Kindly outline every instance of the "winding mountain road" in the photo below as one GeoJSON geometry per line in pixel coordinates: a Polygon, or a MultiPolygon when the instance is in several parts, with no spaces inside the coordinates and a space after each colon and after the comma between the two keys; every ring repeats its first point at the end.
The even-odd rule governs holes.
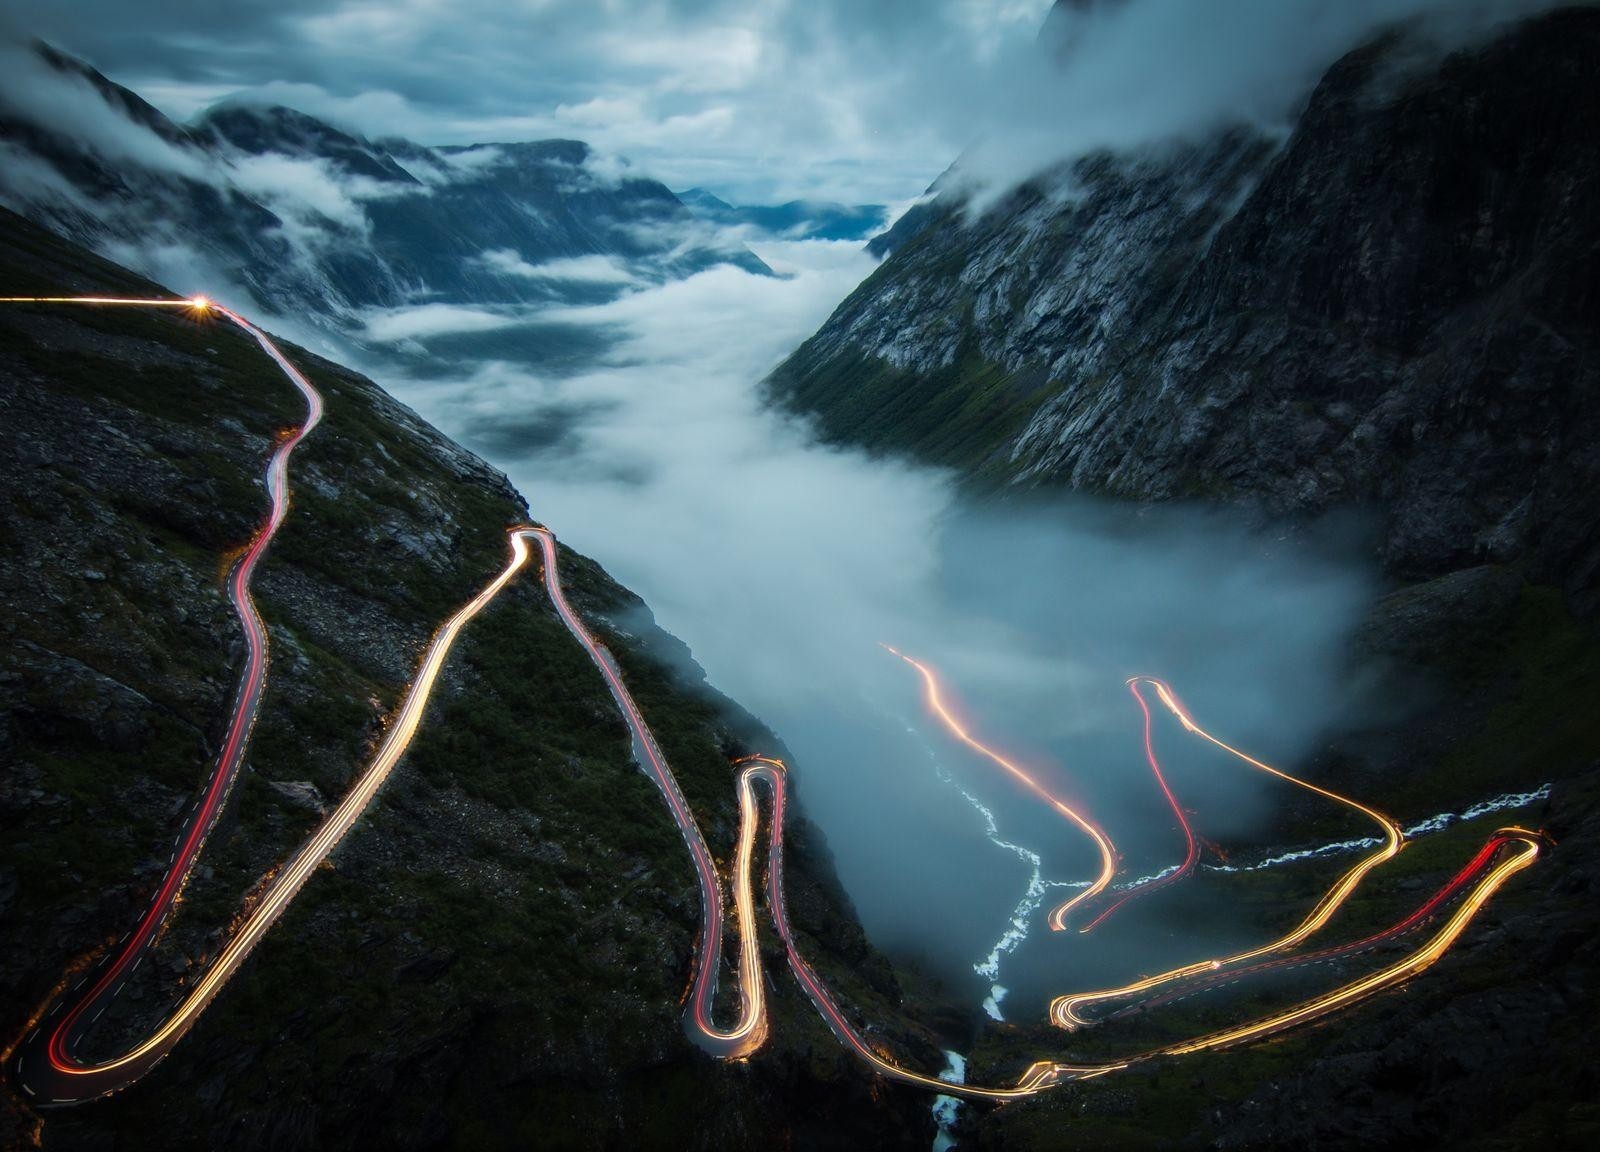
{"type": "MultiPolygon", "coordinates": [[[[1221,1048],[1261,1038],[1330,1013],[1414,975],[1438,960],[1503,882],[1535,861],[1542,847],[1538,833],[1504,829],[1447,886],[1382,939],[1410,932],[1457,900],[1440,928],[1410,954],[1379,970],[1277,1013],[1202,1037],[1099,1065],[1037,1061],[1012,1085],[957,1084],[905,1068],[867,1038],[803,956],[786,908],[782,854],[787,772],[781,761],[753,755],[735,763],[740,825],[730,886],[739,939],[738,1012],[731,1027],[718,1027],[713,1017],[727,919],[721,874],[691,810],[612,656],[571,607],[561,585],[556,537],[545,527],[521,526],[509,530],[510,558],[489,584],[437,628],[373,758],[357,772],[349,791],[297,853],[276,871],[214,961],[152,1035],[117,1057],[89,1060],[79,1052],[86,1035],[143,960],[167,919],[241,768],[266,683],[269,639],[249,593],[252,575],[288,510],[288,457],[323,415],[320,395],[266,334],[239,315],[205,300],[11,297],[0,302],[177,308],[222,315],[253,338],[306,400],[307,417],[273,452],[265,473],[270,512],[229,574],[228,593],[245,635],[247,653],[223,748],[201,795],[178,829],[163,879],[134,928],[81,979],[64,981],[6,1055],[16,1081],[36,1105],[69,1105],[125,1088],[161,1062],[233,975],[316,869],[364,813],[414,738],[443,665],[461,631],[523,570],[537,545],[547,594],[560,619],[597,666],[630,732],[635,760],[660,790],[693,861],[702,900],[702,922],[685,1026],[693,1042],[720,1059],[745,1059],[763,1044],[768,1028],[756,911],[756,846],[761,820],[758,785],[769,797],[765,902],[795,977],[838,1039],[881,1076],[945,1094],[1004,1101],[1034,1094],[1064,1080],[1093,1078],[1151,1059],[1221,1048]]],[[[1147,683],[1185,728],[1255,768],[1351,808],[1376,822],[1384,833],[1378,849],[1348,870],[1293,931],[1270,943],[1232,956],[1198,962],[1122,987],[1061,997],[1052,1004],[1052,1020],[1068,1029],[1091,1023],[1079,1010],[1093,1003],[1137,997],[1160,987],[1291,948],[1322,927],[1370,870],[1400,851],[1402,833],[1391,819],[1358,802],[1284,773],[1220,741],[1196,724],[1164,682],[1142,678],[1129,683],[1142,706],[1138,683],[1147,683]]],[[[1094,821],[1053,795],[1025,770],[973,738],[941,702],[937,678],[928,666],[895,652],[921,675],[930,708],[959,739],[1006,771],[1092,839],[1102,863],[1094,883],[1050,914],[1051,927],[1061,929],[1070,911],[1106,890],[1115,872],[1116,850],[1094,821]]],[[[1145,707],[1146,748],[1152,769],[1189,839],[1188,869],[1196,852],[1193,837],[1154,757],[1145,707]]],[[[1278,962],[1311,962],[1327,952],[1278,962]]]]}
{"type": "Polygon", "coordinates": [[[1378,825],[1383,835],[1377,848],[1345,872],[1292,930],[1269,942],[1241,952],[1191,963],[1117,987],[1061,996],[1053,1000],[1050,1011],[1053,1022],[1068,1031],[1092,1023],[1080,1010],[1093,1003],[1141,995],[1170,982],[1228,967],[1295,947],[1327,924],[1371,870],[1394,857],[1401,849],[1404,838],[1399,824],[1390,817],[1354,799],[1293,776],[1227,744],[1197,724],[1165,682],[1143,676],[1140,680],[1151,685],[1160,701],[1188,731],[1257,770],[1355,811],[1378,825]]]}
{"type": "Polygon", "coordinates": [[[227,581],[227,595],[245,636],[246,656],[223,746],[208,782],[174,837],[164,878],[134,928],[88,973],[65,990],[31,1031],[15,1060],[16,1077],[30,1096],[44,1103],[68,1103],[113,1091],[138,1078],[162,1059],[213,993],[191,993],[192,1011],[181,1010],[149,1041],[118,1058],[93,1064],[80,1061],[75,1053],[86,1031],[101,1017],[143,959],[173,907],[239,773],[265,687],[268,655],[268,635],[251,597],[250,584],[256,569],[288,511],[287,466],[294,449],[318,425],[323,411],[321,397],[264,333],[235,313],[200,298],[172,301],[90,298],[6,298],[0,302],[180,307],[198,314],[219,313],[248,333],[277,363],[307,403],[306,416],[294,433],[280,442],[269,458],[264,479],[270,503],[268,516],[232,568],[227,581]]]}
{"type": "Polygon", "coordinates": [[[358,773],[349,791],[292,859],[274,873],[271,882],[216,958],[168,1017],[148,1038],[120,1056],[88,1061],[77,1054],[80,1043],[143,960],[171,911],[238,774],[265,687],[269,639],[249,593],[252,574],[288,511],[287,462],[292,451],[317,424],[323,412],[321,396],[266,334],[236,313],[203,300],[11,299],[2,302],[111,304],[185,308],[221,314],[251,336],[307,401],[307,416],[298,429],[278,445],[268,462],[264,481],[271,501],[268,517],[230,573],[227,589],[246,636],[247,656],[223,748],[204,791],[180,829],[163,880],[138,923],[88,975],[63,986],[29,1026],[12,1059],[12,1071],[25,1093],[38,1105],[64,1105],[112,1093],[137,1080],[162,1061],[285,910],[306,881],[360,817],[413,740],[444,661],[464,626],[490,603],[528,561],[528,540],[549,535],[531,527],[510,532],[511,557],[506,566],[480,593],[437,628],[373,758],[358,773]]]}

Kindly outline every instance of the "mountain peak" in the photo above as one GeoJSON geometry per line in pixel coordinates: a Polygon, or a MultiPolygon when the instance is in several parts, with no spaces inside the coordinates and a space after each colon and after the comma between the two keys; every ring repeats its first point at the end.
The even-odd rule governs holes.
{"type": "Polygon", "coordinates": [[[332,162],[350,174],[362,176],[382,182],[421,183],[391,157],[383,147],[301,111],[282,105],[229,100],[206,109],[191,122],[191,130],[252,156],[269,153],[320,158],[332,162]]]}
{"type": "Polygon", "coordinates": [[[689,207],[716,210],[734,211],[734,205],[706,190],[698,187],[674,193],[679,200],[689,207]]]}

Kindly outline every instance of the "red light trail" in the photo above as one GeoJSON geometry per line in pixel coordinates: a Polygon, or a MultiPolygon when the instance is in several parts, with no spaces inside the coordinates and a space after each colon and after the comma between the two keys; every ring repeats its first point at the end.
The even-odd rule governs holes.
{"type": "MultiPolygon", "coordinates": [[[[322,418],[322,398],[260,330],[230,310],[213,305],[204,298],[153,301],[103,297],[78,298],[4,298],[0,302],[173,307],[205,314],[217,311],[250,335],[278,364],[306,401],[307,415],[291,436],[279,441],[269,460],[264,480],[271,504],[269,514],[229,573],[228,594],[246,641],[246,658],[223,746],[205,789],[174,840],[165,876],[134,928],[102,960],[100,966],[59,997],[44,1022],[27,1037],[30,1045],[42,1031],[47,1043],[35,1066],[48,1066],[54,1099],[63,1102],[112,1090],[144,1073],[164,1056],[170,1045],[143,1046],[117,1060],[94,1066],[80,1064],[73,1052],[90,1025],[97,1021],[141,961],[173,907],[237,777],[265,687],[269,638],[249,592],[252,576],[288,511],[287,466],[291,453],[322,418]]],[[[42,1094],[24,1074],[26,1053],[17,1057],[16,1070],[30,1094],[42,1094]]]]}
{"type": "Polygon", "coordinates": [[[1160,701],[1188,731],[1245,763],[1250,767],[1349,808],[1376,823],[1384,833],[1377,849],[1348,869],[1320,899],[1293,930],[1265,944],[1236,954],[1203,960],[1112,988],[1060,996],[1051,1005],[1051,1019],[1059,1026],[1069,1030],[1091,1023],[1079,1010],[1092,1003],[1135,996],[1165,984],[1292,948],[1326,925],[1372,869],[1394,857],[1402,847],[1403,835],[1398,824],[1391,818],[1355,800],[1277,769],[1220,740],[1197,724],[1165,682],[1141,676],[1140,680],[1151,685],[1160,701]]]}
{"type": "MultiPolygon", "coordinates": [[[[1454,898],[1460,901],[1434,935],[1401,960],[1290,1008],[1202,1037],[1106,1063],[1078,1065],[1042,1060],[1031,1065],[1013,1086],[955,1084],[902,1067],[868,1042],[801,953],[785,907],[782,858],[786,771],[781,761],[753,755],[735,763],[740,827],[730,884],[739,937],[739,1013],[731,1029],[717,1028],[712,1011],[721,964],[725,915],[721,877],[697,822],[611,654],[594,638],[563,596],[555,537],[546,527],[522,526],[509,530],[510,559],[494,579],[436,630],[375,755],[356,775],[349,792],[270,882],[204,974],[155,1032],[122,1055],[96,1063],[78,1059],[76,1047],[144,958],[171,910],[239,771],[267,680],[268,636],[250,595],[251,577],[288,511],[288,457],[322,417],[322,398],[266,334],[236,313],[202,298],[150,300],[110,297],[0,297],[0,303],[151,307],[220,313],[256,341],[304,398],[308,412],[300,426],[276,445],[263,478],[272,508],[228,575],[229,596],[246,637],[247,652],[224,746],[199,799],[180,827],[162,882],[136,925],[87,975],[68,988],[66,980],[3,1058],[35,1104],[71,1104],[120,1090],[146,1074],[170,1052],[371,802],[421,725],[437,677],[460,632],[527,565],[530,540],[540,547],[545,588],[559,617],[598,668],[631,733],[635,760],[659,787],[694,862],[702,903],[702,925],[685,1026],[689,1037],[719,1058],[743,1059],[762,1046],[768,1029],[754,897],[755,844],[761,817],[756,785],[769,792],[767,905],[794,975],[838,1039],[881,1076],[947,1094],[1000,1101],[1031,1095],[1065,1080],[1094,1078],[1157,1057],[1183,1055],[1262,1038],[1345,1007],[1421,972],[1440,958],[1504,881],[1534,862],[1542,849],[1539,835],[1515,828],[1502,830],[1428,902],[1390,929],[1350,944],[1230,971],[1227,978],[1353,953],[1414,930],[1454,898]]],[[[1185,836],[1189,851],[1176,872],[1125,891],[1081,931],[1088,931],[1125,903],[1192,872],[1198,851],[1193,832],[1154,755],[1150,711],[1139,687],[1147,684],[1183,727],[1249,766],[1361,813],[1383,829],[1381,847],[1345,872],[1297,927],[1275,941],[1235,955],[1195,963],[1120,987],[1059,997],[1050,1008],[1053,1022],[1070,1029],[1089,1023],[1077,1010],[1096,1002],[1131,998],[1170,983],[1191,982],[1148,1003],[1163,1003],[1216,982],[1218,969],[1289,949],[1323,927],[1371,870],[1400,851],[1402,836],[1393,820],[1356,801],[1283,772],[1221,741],[1197,725],[1163,681],[1140,677],[1128,683],[1143,713],[1146,759],[1185,836]]],[[[1087,816],[1046,789],[1033,775],[975,738],[944,704],[938,679],[929,666],[889,649],[919,673],[930,710],[958,740],[1005,771],[1093,841],[1101,860],[1095,881],[1048,916],[1052,929],[1063,929],[1069,912],[1105,892],[1115,872],[1116,853],[1107,835],[1087,816]]]]}
{"type": "Polygon", "coordinates": [[[1139,689],[1141,678],[1130,678],[1127,684],[1141,711],[1145,758],[1186,840],[1186,853],[1182,862],[1171,872],[1126,889],[1083,928],[1083,932],[1091,931],[1132,900],[1159,890],[1187,877],[1194,871],[1199,859],[1199,846],[1184,810],[1168,784],[1154,750],[1151,712],[1139,689]]]}

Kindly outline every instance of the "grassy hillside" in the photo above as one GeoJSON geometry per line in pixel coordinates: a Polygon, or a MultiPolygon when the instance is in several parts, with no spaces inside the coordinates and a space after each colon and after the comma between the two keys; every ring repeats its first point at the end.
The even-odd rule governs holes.
{"type": "MultiPolygon", "coordinates": [[[[874,1092],[779,969],[772,1044],[746,1066],[723,1067],[691,1049],[678,1023],[699,907],[689,859],[657,793],[637,768],[601,679],[526,576],[473,624],[452,657],[418,741],[368,814],[166,1064],[118,1098],[37,1118],[12,1096],[8,1142],[41,1138],[45,1147],[433,1147],[810,1145],[925,1144],[926,1106],[912,1094],[874,1092]]],[[[211,768],[243,647],[220,578],[267,508],[259,477],[274,438],[301,418],[298,397],[256,346],[229,324],[152,311],[23,306],[0,309],[0,500],[1,714],[0,1033],[8,1044],[61,975],[125,930],[157,881],[176,819],[211,768]]],[[[292,511],[256,582],[273,645],[266,699],[247,765],[168,933],[94,1034],[95,1056],[149,1030],[216,951],[230,917],[258,879],[300,843],[364,761],[432,629],[504,565],[506,527],[530,515],[501,475],[440,436],[362,377],[286,345],[327,401],[327,418],[291,460],[292,511]]],[[[571,599],[616,652],[717,852],[726,852],[736,820],[728,756],[777,743],[739,708],[711,692],[639,602],[590,561],[563,553],[571,599]]],[[[898,993],[889,967],[867,947],[816,835],[796,816],[789,891],[818,965],[877,1018],[893,1022],[898,993]]],[[[0,216],[0,293],[163,293],[159,289],[7,215],[0,216]]]]}

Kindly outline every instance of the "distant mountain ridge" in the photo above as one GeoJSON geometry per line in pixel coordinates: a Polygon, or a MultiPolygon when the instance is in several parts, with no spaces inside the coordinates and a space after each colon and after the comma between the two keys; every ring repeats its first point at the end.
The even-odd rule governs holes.
{"type": "Polygon", "coordinates": [[[150,273],[199,287],[208,272],[242,284],[260,308],[351,329],[363,310],[430,302],[492,304],[605,299],[630,283],[664,282],[726,262],[758,275],[770,272],[756,256],[687,210],[666,187],[571,140],[433,148],[401,139],[371,140],[289,108],[224,102],[183,126],[88,66],[44,44],[17,59],[23,73],[0,83],[0,203],[45,226],[150,273]],[[25,89],[29,85],[64,91],[61,108],[25,89]],[[97,99],[95,132],[72,119],[97,99]]]}
{"type": "Polygon", "coordinates": [[[699,216],[721,225],[746,228],[778,238],[836,240],[865,240],[879,233],[888,222],[888,206],[875,204],[850,205],[829,201],[795,200],[776,205],[734,205],[706,190],[696,187],[677,193],[677,198],[699,216]]]}

